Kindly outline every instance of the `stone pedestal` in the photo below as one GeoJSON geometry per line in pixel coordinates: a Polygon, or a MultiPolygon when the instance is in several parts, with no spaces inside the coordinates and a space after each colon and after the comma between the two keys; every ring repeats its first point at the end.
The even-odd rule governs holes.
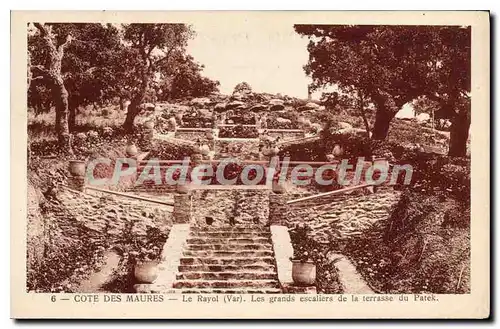
{"type": "Polygon", "coordinates": [[[85,192],[85,177],[81,176],[72,176],[68,178],[68,187],[75,190],[83,192],[85,192]]]}
{"type": "Polygon", "coordinates": [[[174,203],[173,218],[174,224],[189,224],[191,220],[192,204],[192,194],[184,194],[178,193],[174,195],[174,203]]]}
{"type": "Polygon", "coordinates": [[[153,141],[154,137],[154,128],[146,126],[142,126],[140,132],[139,139],[139,143],[138,143],[141,149],[146,149],[146,150],[150,149],[152,141],[153,141]]]}
{"type": "Polygon", "coordinates": [[[286,202],[287,200],[286,195],[282,194],[270,193],[269,198],[269,221],[270,225],[286,225],[286,222],[288,210],[288,206],[286,202]]]}

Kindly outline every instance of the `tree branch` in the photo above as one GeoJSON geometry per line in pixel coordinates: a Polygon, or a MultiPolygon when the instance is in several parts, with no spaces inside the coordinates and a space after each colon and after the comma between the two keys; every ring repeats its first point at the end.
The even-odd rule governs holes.
{"type": "Polygon", "coordinates": [[[63,44],[59,45],[58,50],[61,53],[68,44],[71,43],[72,39],[72,38],[71,34],[68,34],[66,38],[66,40],[63,44]]]}
{"type": "Polygon", "coordinates": [[[167,52],[164,57],[160,59],[153,63],[152,64],[153,67],[156,66],[162,62],[163,62],[169,59],[170,57],[171,52],[172,52],[175,47],[171,47],[167,52]]]}

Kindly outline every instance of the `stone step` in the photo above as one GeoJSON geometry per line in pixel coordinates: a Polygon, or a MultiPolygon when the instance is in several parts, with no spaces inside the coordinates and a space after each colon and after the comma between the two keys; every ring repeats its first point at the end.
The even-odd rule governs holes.
{"type": "Polygon", "coordinates": [[[266,272],[186,272],[177,274],[176,277],[177,280],[267,280],[277,280],[277,274],[273,272],[268,271],[266,272]]]}
{"type": "Polygon", "coordinates": [[[221,238],[236,239],[236,238],[249,239],[255,238],[256,239],[261,238],[265,238],[269,239],[271,236],[271,232],[230,232],[229,231],[223,232],[219,232],[205,231],[203,232],[191,232],[189,239],[221,238]]]}
{"type": "Polygon", "coordinates": [[[195,250],[184,250],[183,252],[184,256],[189,257],[199,257],[197,258],[204,257],[202,258],[211,257],[250,257],[254,258],[259,257],[273,257],[273,251],[269,250],[243,250],[231,251],[195,250]]]}
{"type": "Polygon", "coordinates": [[[233,226],[205,226],[201,227],[199,226],[195,226],[191,227],[191,232],[247,232],[252,233],[265,232],[269,232],[269,227],[262,226],[258,225],[237,225],[233,226]]]}
{"type": "Polygon", "coordinates": [[[184,289],[180,290],[181,293],[204,294],[216,293],[217,294],[277,294],[282,292],[280,288],[268,288],[265,287],[261,288],[251,288],[241,289],[243,288],[237,289],[203,289],[205,288],[197,289],[192,288],[188,289],[184,289]]]}
{"type": "Polygon", "coordinates": [[[237,245],[244,244],[248,244],[259,243],[263,244],[267,243],[271,243],[270,238],[264,237],[242,238],[215,238],[207,236],[208,237],[204,237],[190,238],[186,240],[187,244],[239,244],[237,245]]]}
{"type": "Polygon", "coordinates": [[[173,288],[233,288],[279,288],[279,284],[277,280],[226,280],[222,281],[210,280],[178,280],[173,284],[173,288]]]}
{"type": "Polygon", "coordinates": [[[195,251],[202,250],[227,251],[253,250],[267,250],[272,251],[272,244],[260,244],[254,243],[256,244],[190,244],[183,250],[190,250],[195,251]]]}
{"type": "Polygon", "coordinates": [[[225,265],[240,266],[247,265],[258,266],[275,265],[275,259],[272,257],[257,257],[253,258],[243,257],[208,257],[204,258],[188,257],[184,257],[180,259],[180,265],[225,265]]]}
{"type": "Polygon", "coordinates": [[[208,264],[196,265],[180,265],[178,268],[179,272],[208,272],[206,271],[215,272],[242,272],[259,271],[263,272],[267,271],[271,271],[275,272],[276,270],[274,264],[263,263],[259,265],[212,265],[208,264]]]}

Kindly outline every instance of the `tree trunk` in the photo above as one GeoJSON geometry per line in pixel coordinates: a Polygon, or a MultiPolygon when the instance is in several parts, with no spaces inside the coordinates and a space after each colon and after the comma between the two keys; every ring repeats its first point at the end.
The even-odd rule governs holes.
{"type": "Polygon", "coordinates": [[[370,136],[370,126],[366,116],[364,105],[364,98],[362,93],[360,92],[358,93],[359,97],[359,102],[360,102],[359,106],[362,118],[365,125],[366,131],[368,136],[370,136]]]}
{"type": "Polygon", "coordinates": [[[58,141],[62,151],[65,153],[71,153],[71,144],[69,130],[69,114],[68,93],[64,85],[63,77],[59,77],[54,79],[53,93],[55,102],[56,118],[56,132],[58,137],[58,141]]]}
{"type": "Polygon", "coordinates": [[[34,23],[35,27],[39,30],[41,35],[45,42],[49,55],[49,62],[48,67],[43,67],[37,64],[36,68],[42,72],[51,82],[51,94],[52,94],[56,112],[56,133],[58,137],[58,141],[60,148],[63,153],[71,154],[71,137],[69,133],[69,129],[68,114],[69,110],[68,97],[68,92],[65,87],[61,71],[62,60],[64,55],[64,49],[71,41],[71,35],[67,35],[65,43],[59,44],[58,43],[56,36],[52,34],[52,30],[50,26],[47,26],[41,23],[34,23]]]}
{"type": "Polygon", "coordinates": [[[387,109],[377,108],[376,114],[375,121],[372,132],[372,138],[376,140],[385,140],[388,134],[390,123],[394,117],[396,113],[385,110],[387,109]]]}
{"type": "Polygon", "coordinates": [[[398,100],[394,99],[394,97],[388,93],[384,91],[379,90],[371,94],[372,99],[376,107],[376,113],[375,122],[372,131],[372,138],[376,140],[385,140],[388,134],[390,123],[405,102],[403,99],[398,100]]]}
{"type": "Polygon", "coordinates": [[[147,72],[143,72],[142,76],[142,80],[140,88],[136,96],[132,98],[130,105],[128,107],[126,119],[123,125],[123,127],[127,133],[133,133],[133,127],[135,118],[140,111],[140,106],[145,98],[148,87],[149,81],[149,76],[147,72]]]}
{"type": "Polygon", "coordinates": [[[458,113],[453,117],[452,124],[450,128],[450,144],[448,156],[452,156],[465,157],[467,154],[467,142],[469,133],[470,123],[470,119],[468,113],[465,111],[463,111],[458,113]]]}
{"type": "Polygon", "coordinates": [[[139,112],[139,110],[140,102],[134,101],[133,101],[129,104],[128,108],[125,123],[124,121],[123,127],[127,133],[132,133],[134,128],[134,122],[135,118],[139,112]]]}
{"type": "Polygon", "coordinates": [[[69,108],[69,113],[68,117],[69,125],[69,130],[70,132],[74,132],[76,128],[76,108],[72,106],[70,107],[69,108]]]}

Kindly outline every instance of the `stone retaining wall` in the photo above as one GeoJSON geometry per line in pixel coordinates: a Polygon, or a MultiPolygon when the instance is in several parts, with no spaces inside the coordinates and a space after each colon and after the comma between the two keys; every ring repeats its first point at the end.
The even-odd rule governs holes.
{"type": "Polygon", "coordinates": [[[257,159],[259,158],[259,139],[219,139],[215,141],[215,150],[216,158],[222,159],[220,158],[234,157],[240,160],[257,159]]]}
{"type": "Polygon", "coordinates": [[[269,190],[261,189],[240,189],[233,187],[227,189],[213,190],[206,189],[196,190],[192,191],[192,212],[191,223],[203,226],[207,226],[206,217],[213,218],[213,226],[226,226],[230,224],[230,219],[232,216],[237,224],[267,224],[269,217],[269,190]]]}
{"type": "Polygon", "coordinates": [[[306,137],[305,136],[305,132],[301,130],[295,130],[289,129],[291,130],[285,129],[267,129],[267,133],[270,137],[275,138],[280,137],[281,141],[289,140],[293,140],[306,137]]]}

